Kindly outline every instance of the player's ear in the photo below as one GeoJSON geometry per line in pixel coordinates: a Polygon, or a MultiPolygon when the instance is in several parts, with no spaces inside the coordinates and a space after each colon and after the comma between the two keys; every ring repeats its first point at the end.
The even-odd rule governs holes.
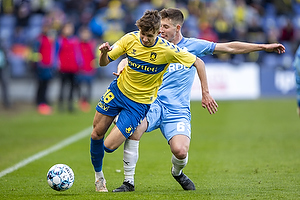
{"type": "Polygon", "coordinates": [[[176,31],[179,32],[181,28],[181,25],[177,24],[176,27],[176,31]]]}

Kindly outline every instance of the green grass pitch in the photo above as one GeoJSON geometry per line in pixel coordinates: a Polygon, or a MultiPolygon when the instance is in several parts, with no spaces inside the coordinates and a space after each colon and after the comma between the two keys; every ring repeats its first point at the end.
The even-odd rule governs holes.
{"type": "MultiPolygon", "coordinates": [[[[296,113],[296,101],[291,99],[264,100],[242,101],[219,101],[219,110],[216,115],[211,115],[201,107],[201,102],[191,102],[192,120],[192,137],[189,155],[189,162],[184,171],[194,182],[196,186],[196,191],[184,191],[170,174],[171,164],[171,153],[166,141],[158,130],[144,135],[140,142],[140,158],[137,164],[135,180],[136,191],[128,193],[112,193],[111,191],[122,184],[123,178],[122,147],[113,153],[105,155],[103,168],[109,193],[96,193],[94,186],[94,174],[89,155],[89,136],[58,150],[0,178],[0,199],[122,199],[285,199],[300,199],[300,120],[296,113]],[[51,166],[58,163],[64,163],[70,166],[75,174],[75,183],[68,191],[59,192],[52,190],[48,185],[46,179],[46,173],[51,166]]],[[[73,114],[55,112],[52,116],[41,116],[31,109],[19,113],[15,112],[0,112],[0,172],[31,156],[52,146],[92,125],[94,110],[88,113],[78,111],[73,114]]]]}

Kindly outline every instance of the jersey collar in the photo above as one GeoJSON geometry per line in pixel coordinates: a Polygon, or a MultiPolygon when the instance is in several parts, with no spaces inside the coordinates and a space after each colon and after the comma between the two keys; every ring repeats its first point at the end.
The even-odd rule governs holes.
{"type": "Polygon", "coordinates": [[[141,44],[145,47],[151,48],[152,47],[156,45],[159,37],[157,37],[155,42],[154,45],[150,46],[147,46],[143,45],[142,40],[141,42],[141,38],[139,38],[141,44]]]}

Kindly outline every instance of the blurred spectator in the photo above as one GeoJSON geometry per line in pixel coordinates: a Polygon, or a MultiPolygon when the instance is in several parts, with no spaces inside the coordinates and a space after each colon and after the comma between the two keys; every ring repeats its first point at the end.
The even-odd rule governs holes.
{"type": "Polygon", "coordinates": [[[257,18],[254,18],[249,21],[247,31],[247,38],[246,36],[247,41],[254,43],[264,43],[265,39],[266,40],[264,31],[260,22],[257,18]]]}
{"type": "Polygon", "coordinates": [[[232,34],[233,36],[233,28],[231,23],[221,14],[219,14],[215,21],[214,25],[214,29],[215,29],[218,35],[219,40],[220,42],[225,41],[229,41],[233,39],[232,34]]]}
{"type": "Polygon", "coordinates": [[[78,84],[79,100],[79,105],[81,110],[87,113],[90,109],[92,87],[92,83],[96,72],[95,65],[96,67],[97,62],[96,62],[94,53],[96,48],[96,44],[94,40],[92,38],[92,34],[88,27],[83,26],[79,30],[79,36],[80,38],[79,47],[82,57],[82,65],[80,66],[80,70],[77,77],[78,84]]]}
{"type": "Polygon", "coordinates": [[[23,30],[18,28],[15,31],[15,33],[13,43],[10,48],[8,53],[8,57],[11,68],[11,73],[12,77],[16,78],[20,78],[25,77],[31,72],[27,69],[29,69],[28,65],[30,58],[30,51],[31,53],[30,47],[29,47],[27,38],[23,32],[18,32],[23,30]]]}
{"type": "Polygon", "coordinates": [[[208,22],[204,22],[200,24],[200,29],[201,31],[199,35],[198,36],[199,39],[202,39],[210,41],[215,42],[219,41],[218,36],[214,30],[210,25],[208,22]]]}
{"type": "Polygon", "coordinates": [[[4,107],[4,108],[8,109],[10,106],[10,104],[8,94],[8,88],[7,84],[8,80],[7,81],[8,75],[6,74],[7,72],[7,67],[8,65],[6,51],[4,47],[3,47],[0,42],[0,79],[1,89],[2,103],[4,107]]]}
{"type": "Polygon", "coordinates": [[[80,58],[81,58],[79,50],[78,42],[78,38],[74,34],[74,27],[73,23],[68,22],[62,28],[61,34],[58,40],[58,48],[59,68],[59,72],[61,83],[58,102],[58,106],[60,111],[65,110],[64,102],[66,98],[66,94],[68,95],[67,100],[67,108],[71,113],[74,109],[73,101],[74,91],[77,87],[76,80],[75,82],[75,77],[79,70],[79,63],[81,62],[80,58]],[[68,93],[66,93],[66,89],[68,89],[68,93]]]}
{"type": "Polygon", "coordinates": [[[14,29],[13,37],[9,55],[9,60],[11,64],[11,68],[12,76],[15,77],[25,77],[28,73],[28,63],[30,51],[29,44],[28,29],[27,29],[30,16],[31,13],[30,6],[29,2],[24,1],[22,1],[15,5],[15,11],[16,23],[14,29]]]}
{"type": "Polygon", "coordinates": [[[103,40],[105,40],[109,42],[110,43],[114,43],[119,37],[124,35],[123,29],[124,30],[125,25],[123,19],[125,15],[125,13],[122,7],[121,1],[117,0],[113,0],[108,2],[107,6],[100,9],[92,20],[90,24],[91,29],[96,36],[104,37],[103,40]]]}
{"type": "Polygon", "coordinates": [[[200,31],[199,28],[199,18],[200,12],[198,8],[199,6],[199,2],[197,1],[189,1],[187,5],[187,11],[189,12],[185,12],[183,8],[180,9],[182,10],[186,20],[184,26],[185,31],[183,32],[185,33],[187,37],[196,37],[198,36],[200,31]]]}
{"type": "Polygon", "coordinates": [[[89,23],[89,26],[92,32],[95,36],[99,38],[102,37],[102,36],[106,29],[107,24],[106,23],[102,17],[100,13],[97,13],[91,20],[89,23]]]}
{"type": "Polygon", "coordinates": [[[115,43],[118,39],[124,35],[123,29],[122,29],[120,24],[116,22],[114,23],[110,23],[108,27],[108,28],[103,35],[103,40],[109,42],[111,44],[115,43]]]}
{"type": "Polygon", "coordinates": [[[285,24],[282,28],[280,34],[280,41],[284,42],[288,41],[290,42],[294,41],[294,39],[295,31],[291,20],[289,19],[287,19],[285,24]]]}
{"type": "Polygon", "coordinates": [[[0,13],[3,12],[5,14],[9,14],[13,13],[14,9],[14,0],[6,0],[1,2],[0,3],[0,13]]]}
{"type": "Polygon", "coordinates": [[[56,62],[57,58],[55,56],[55,46],[56,32],[51,28],[49,23],[45,23],[41,34],[38,38],[33,47],[34,56],[34,60],[36,64],[36,69],[37,79],[38,85],[36,93],[36,104],[38,107],[38,112],[41,114],[47,115],[51,114],[52,110],[47,96],[48,92],[49,83],[54,76],[56,68],[56,62]]]}
{"type": "Polygon", "coordinates": [[[160,10],[164,8],[175,7],[176,7],[175,0],[151,0],[151,2],[155,9],[160,10]]]}
{"type": "Polygon", "coordinates": [[[35,13],[45,14],[49,12],[54,6],[54,2],[53,2],[54,0],[33,0],[29,1],[31,2],[31,10],[35,13]]]}
{"type": "MultiPolygon", "coordinates": [[[[73,22],[76,31],[81,26],[89,26],[95,38],[100,41],[106,40],[113,44],[115,40],[125,33],[136,30],[135,21],[141,17],[146,9],[156,9],[160,10],[163,7],[176,7],[181,9],[185,16],[186,22],[182,28],[183,33],[187,36],[203,38],[218,42],[227,42],[233,39],[251,41],[257,43],[264,43],[283,42],[287,49],[287,53],[290,48],[292,55],[297,48],[297,44],[300,40],[300,0],[278,0],[274,1],[266,0],[180,0],[107,0],[12,0],[0,1],[0,38],[4,39],[5,46],[9,46],[8,53],[8,57],[11,68],[10,67],[12,77],[30,77],[32,72],[28,70],[28,60],[29,44],[38,37],[41,31],[41,19],[46,18],[51,21],[53,30],[60,31],[67,20],[73,22]],[[284,21],[282,18],[291,19],[285,28],[282,26],[284,21]]],[[[260,52],[257,52],[245,57],[247,61],[255,62],[259,63],[260,52]]],[[[96,74],[101,76],[110,78],[110,70],[96,70],[104,72],[96,74]]],[[[218,61],[219,57],[214,57],[208,62],[214,62],[218,61]]],[[[231,57],[221,60],[226,61],[231,61],[236,57],[231,57]]]]}
{"type": "Polygon", "coordinates": [[[243,39],[244,39],[247,29],[246,18],[247,20],[247,12],[248,8],[245,2],[245,0],[236,0],[236,7],[234,11],[234,25],[237,35],[238,38],[243,39]]]}
{"type": "Polygon", "coordinates": [[[136,8],[138,5],[138,0],[129,0],[124,2],[124,11],[126,14],[123,19],[124,25],[124,32],[127,33],[133,31],[134,31],[138,28],[135,25],[135,16],[136,8]]]}
{"type": "Polygon", "coordinates": [[[56,31],[60,31],[65,22],[67,17],[63,11],[64,10],[59,9],[55,9],[50,12],[45,16],[47,20],[52,23],[52,28],[56,30],[56,31]]]}
{"type": "Polygon", "coordinates": [[[29,18],[31,13],[30,7],[30,3],[26,1],[21,1],[20,3],[16,5],[16,11],[17,25],[18,27],[25,28],[27,27],[29,18]]]}
{"type": "Polygon", "coordinates": [[[277,1],[272,1],[272,2],[275,6],[277,11],[277,15],[288,15],[286,16],[293,14],[292,11],[293,11],[292,6],[292,0],[275,0],[277,1]]]}

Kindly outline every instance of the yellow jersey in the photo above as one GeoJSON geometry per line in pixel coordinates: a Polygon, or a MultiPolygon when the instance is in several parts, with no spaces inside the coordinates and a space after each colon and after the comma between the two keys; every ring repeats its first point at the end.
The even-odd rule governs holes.
{"type": "Polygon", "coordinates": [[[157,98],[157,92],[162,82],[164,73],[167,69],[170,63],[180,63],[187,67],[191,67],[196,61],[196,56],[190,53],[186,50],[184,50],[162,38],[158,37],[154,45],[150,47],[144,46],[140,40],[139,31],[131,32],[125,35],[112,46],[112,50],[108,52],[108,56],[111,61],[115,60],[122,55],[127,54],[128,62],[123,71],[118,78],[117,85],[121,92],[130,99],[136,102],[146,104],[151,104],[157,98]]]}

